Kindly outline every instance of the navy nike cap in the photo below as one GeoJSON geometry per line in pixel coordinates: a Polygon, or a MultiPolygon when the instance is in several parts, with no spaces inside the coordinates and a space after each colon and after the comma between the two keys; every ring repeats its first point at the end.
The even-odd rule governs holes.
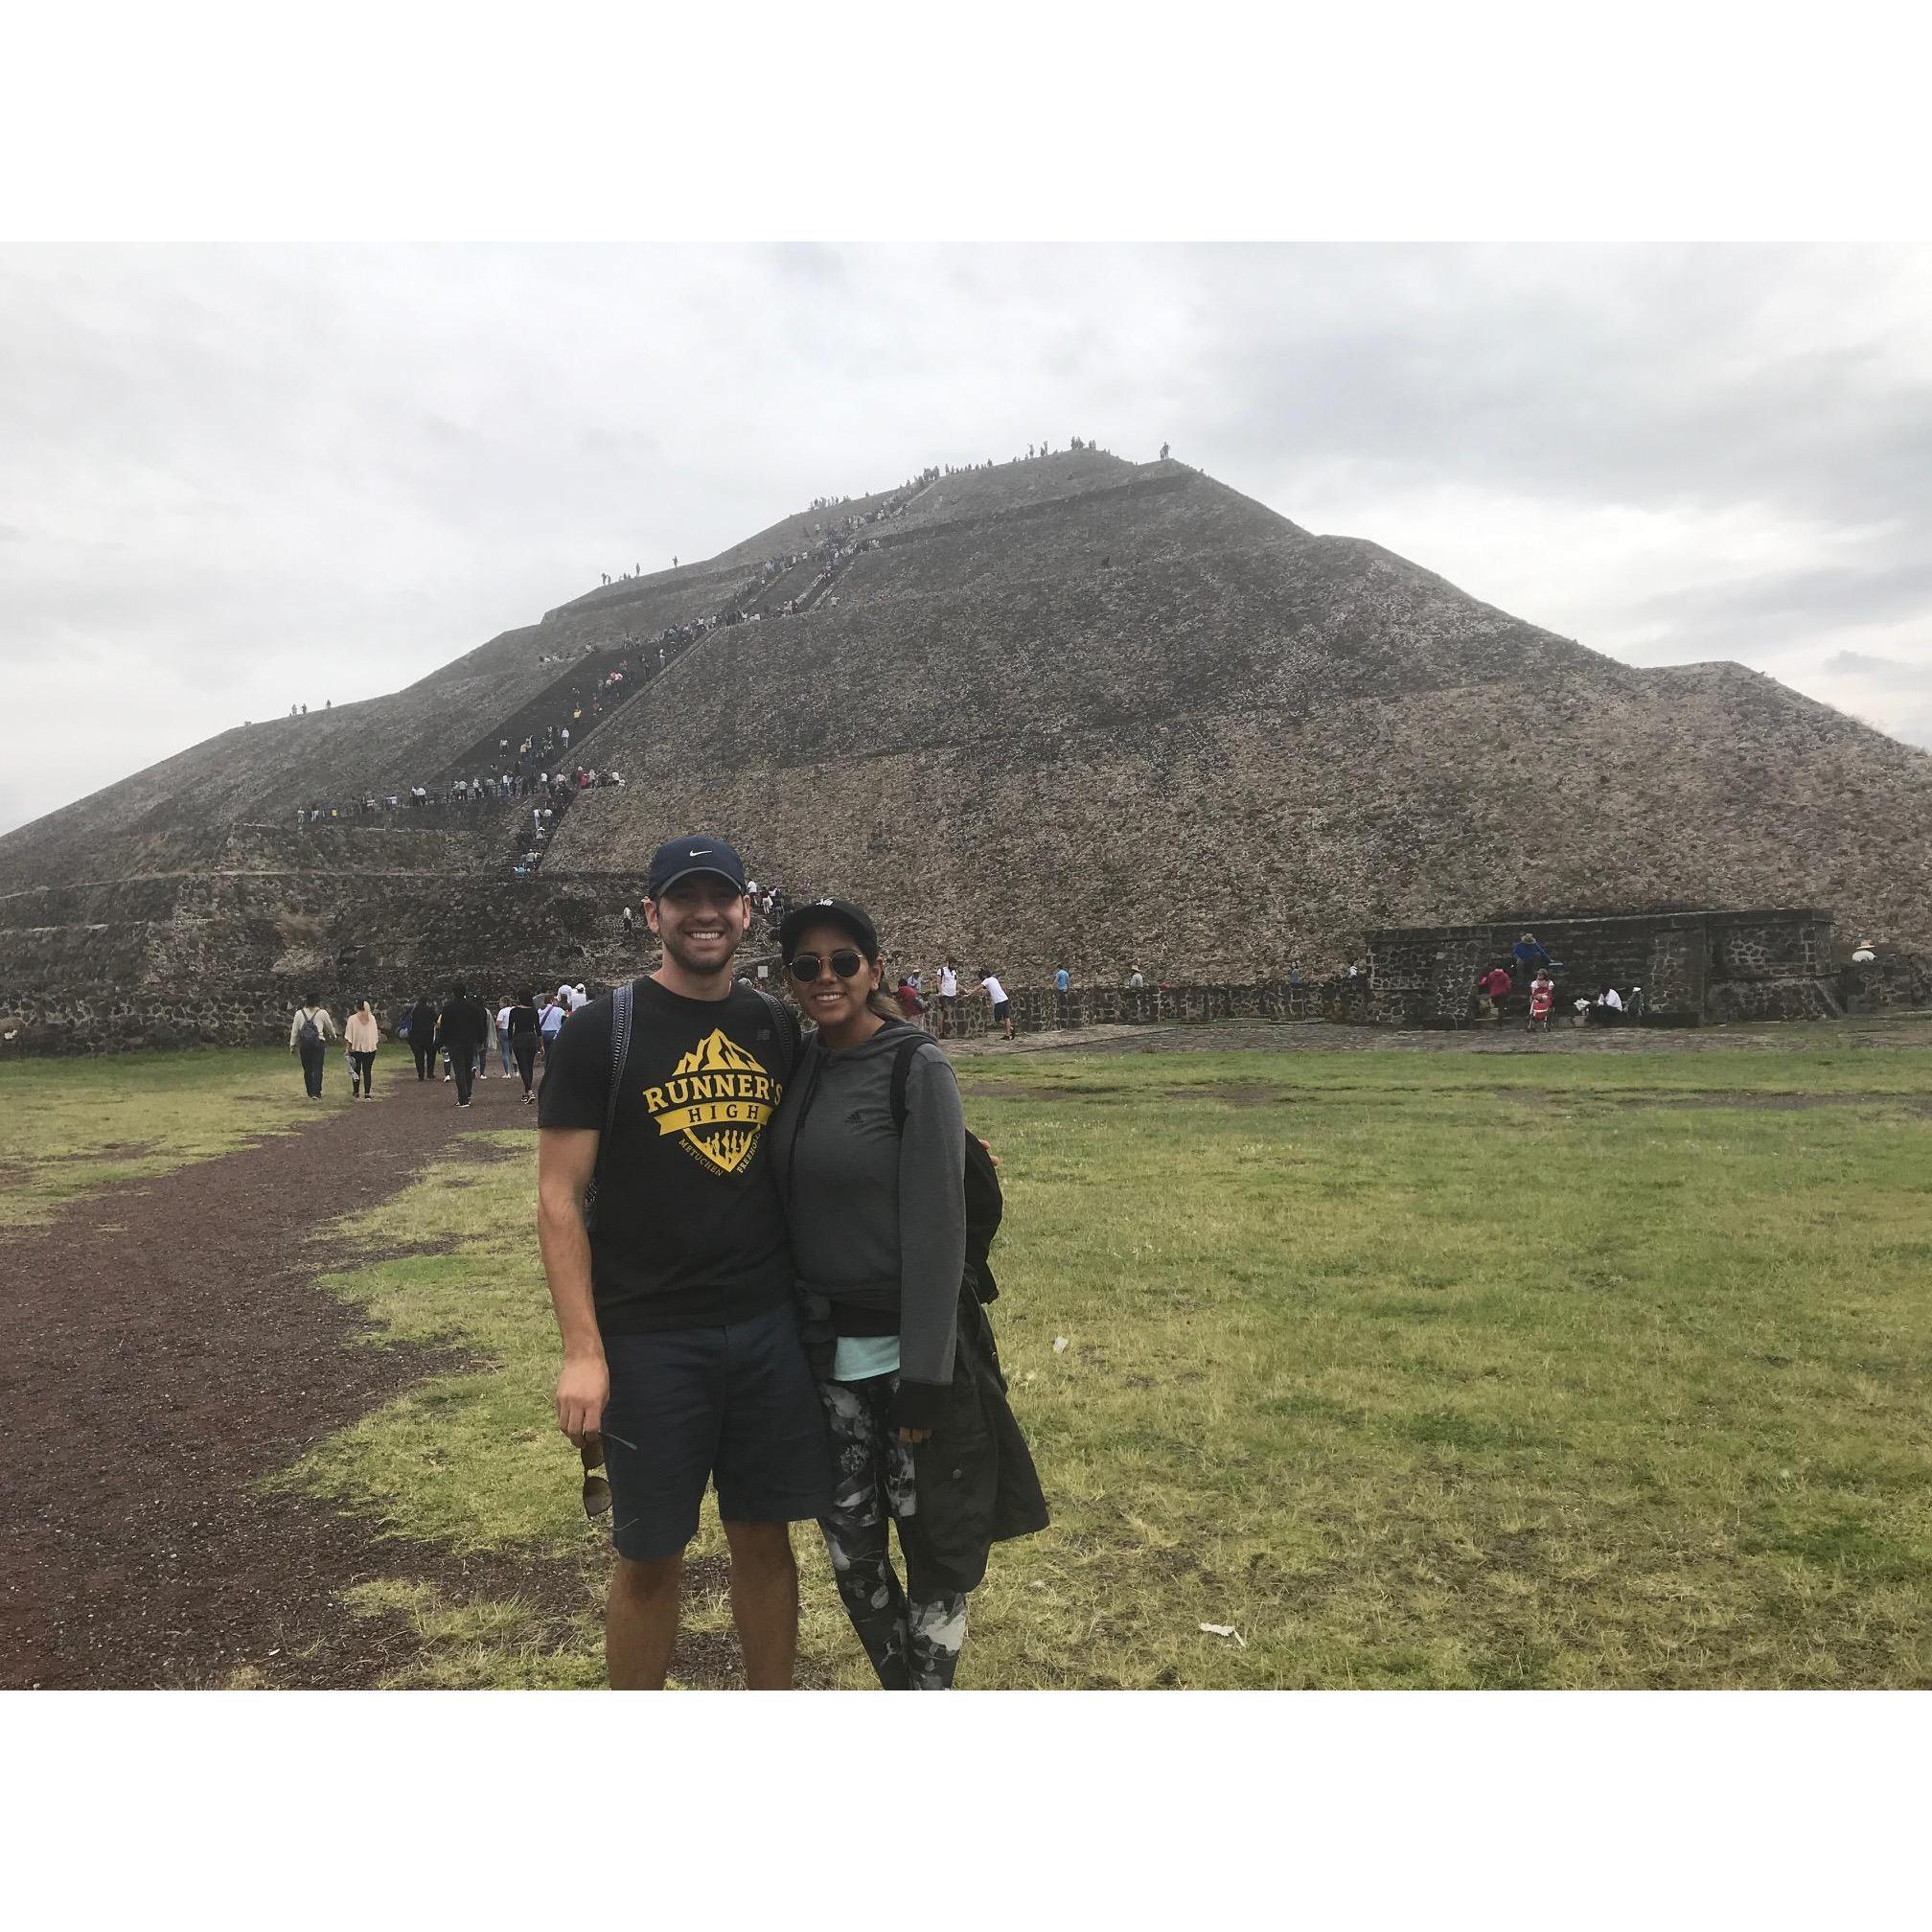
{"type": "Polygon", "coordinates": [[[674,884],[688,876],[707,874],[723,878],[742,895],[748,889],[744,862],[733,846],[719,839],[699,834],[669,840],[655,852],[648,872],[646,896],[656,900],[674,884]]]}

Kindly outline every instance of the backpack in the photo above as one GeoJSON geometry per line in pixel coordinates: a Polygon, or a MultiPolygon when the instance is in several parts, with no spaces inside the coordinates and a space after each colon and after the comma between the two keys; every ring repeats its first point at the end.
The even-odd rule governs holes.
{"type": "MultiPolygon", "coordinates": [[[[627,1060],[632,1027],[634,982],[627,979],[618,986],[613,996],[610,1068],[605,1120],[592,1177],[583,1199],[582,1215],[586,1231],[595,1228],[595,1208],[606,1154],[613,1132],[624,1068],[627,1060]]],[[[783,1002],[760,986],[750,987],[767,1008],[780,1037],[788,1043],[780,1079],[789,1079],[796,1062],[800,1042],[799,1024],[783,1002]]]]}
{"type": "MultiPolygon", "coordinates": [[[[966,1229],[966,1260],[978,1302],[987,1303],[998,1298],[999,1290],[989,1264],[989,1251],[1003,1217],[1003,1197],[993,1160],[984,1145],[969,1129],[966,1135],[963,1172],[966,1229]]],[[[907,1114],[907,1093],[912,1059],[931,1036],[908,1026],[908,1035],[895,1049],[890,1081],[890,1110],[895,1132],[903,1134],[907,1114]]]]}
{"type": "Polygon", "coordinates": [[[302,1024],[297,1034],[298,1041],[302,1046],[320,1045],[321,1037],[312,1013],[305,1008],[302,1024]]]}

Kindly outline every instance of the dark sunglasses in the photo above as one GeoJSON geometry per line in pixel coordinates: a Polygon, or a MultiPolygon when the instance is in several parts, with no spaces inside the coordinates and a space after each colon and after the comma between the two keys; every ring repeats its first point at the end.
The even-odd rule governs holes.
{"type": "Polygon", "coordinates": [[[592,1519],[611,1508],[611,1494],[608,1479],[601,1471],[606,1460],[601,1436],[592,1436],[580,1448],[580,1457],[584,1470],[583,1502],[586,1516],[592,1519]]]}
{"type": "Polygon", "coordinates": [[[787,969],[800,983],[810,983],[818,978],[822,968],[829,964],[830,970],[840,978],[851,978],[857,976],[864,963],[862,954],[854,948],[841,948],[832,952],[828,962],[816,954],[802,953],[794,956],[787,969]]]}

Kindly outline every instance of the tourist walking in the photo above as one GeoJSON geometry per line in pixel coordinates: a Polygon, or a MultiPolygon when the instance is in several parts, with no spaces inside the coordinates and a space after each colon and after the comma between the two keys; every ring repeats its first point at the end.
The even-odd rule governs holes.
{"type": "Polygon", "coordinates": [[[512,1070],[513,1057],[509,1029],[513,1004],[507,997],[494,1015],[495,1037],[504,1077],[508,1077],[512,1070]]]}
{"type": "Polygon", "coordinates": [[[410,1010],[407,1024],[409,1040],[419,1081],[433,1079],[436,1064],[436,1031],[438,1012],[433,1002],[426,998],[420,998],[410,1010]]]}
{"type": "Polygon", "coordinates": [[[590,1468],[606,1468],[618,1562],[607,1598],[606,1654],[612,1688],[662,1688],[677,1635],[683,1551],[697,1530],[706,1481],[714,1481],[730,1559],[730,1601],[751,1688],[790,1688],[796,1659],[797,1583],[788,1524],[825,1515],[831,1505],[831,1467],[824,1417],[800,1342],[785,1225],[768,1169],[767,1128],[797,1054],[797,1022],[772,996],[731,978],[731,961],[749,930],[743,861],[722,839],[697,835],[666,842],[650,861],[644,911],[663,949],[657,969],[577,1012],[555,1041],[540,1096],[539,1223],[542,1258],[564,1348],[556,1392],[557,1421],[590,1468]]]}
{"type": "Polygon", "coordinates": [[[306,995],[290,1024],[289,1050],[299,1054],[308,1097],[318,1100],[322,1095],[322,1081],[327,1041],[338,1037],[330,1015],[311,995],[306,995]]]}
{"type": "Polygon", "coordinates": [[[547,1069],[552,1047],[567,1016],[567,1010],[555,997],[547,997],[540,1012],[540,1029],[544,1062],[547,1069]]]}
{"type": "Polygon", "coordinates": [[[516,1002],[506,1008],[502,1023],[502,1036],[512,1055],[522,1083],[524,1103],[528,1104],[533,1098],[533,1074],[540,1034],[540,1021],[532,991],[519,994],[516,1002]]]}
{"type": "Polygon", "coordinates": [[[380,1039],[380,1029],[369,1000],[365,997],[345,1024],[345,1037],[352,1067],[352,1098],[373,1097],[373,1067],[380,1039]]]}
{"type": "Polygon", "coordinates": [[[943,1048],[905,1023],[883,989],[878,935],[867,914],[852,903],[833,899],[798,908],[782,925],[779,946],[794,997],[816,1024],[773,1129],[773,1162],[803,1300],[807,1341],[838,1462],[834,1500],[820,1526],[843,1606],[884,1689],[942,1690],[953,1684],[966,1632],[968,1593],[982,1579],[991,1542],[1044,1528],[1047,1518],[1037,1477],[1003,1395],[967,1260],[967,1140],[956,1080],[943,1048]],[[896,1530],[905,1581],[892,1566],[888,1524],[896,1530]]]}
{"type": "Polygon", "coordinates": [[[471,996],[463,982],[457,982],[437,1022],[437,1039],[443,1047],[455,1083],[458,1108],[468,1108],[472,1103],[472,1085],[477,1056],[488,1034],[488,1011],[480,1000],[471,996]]]}

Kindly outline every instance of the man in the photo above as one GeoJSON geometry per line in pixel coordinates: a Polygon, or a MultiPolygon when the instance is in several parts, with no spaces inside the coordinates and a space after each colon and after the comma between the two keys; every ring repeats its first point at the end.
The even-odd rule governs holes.
{"type": "Polygon", "coordinates": [[[954,964],[950,958],[940,967],[939,978],[937,1021],[937,1038],[947,1038],[954,1030],[958,995],[958,978],[954,964]]]}
{"type": "Polygon", "coordinates": [[[420,1082],[432,1077],[435,1070],[435,1033],[438,1016],[436,1006],[426,997],[418,1000],[408,1015],[408,1034],[420,1082]]]}
{"type": "Polygon", "coordinates": [[[1003,1026],[1003,1037],[1009,1042],[1015,1038],[1010,1000],[1000,980],[991,969],[982,969],[978,989],[991,1002],[993,1024],[1003,1026]]]}
{"type": "Polygon", "coordinates": [[[1070,989],[1070,975],[1069,970],[1063,966],[1055,972],[1055,989],[1057,994],[1066,995],[1070,989]]]}
{"type": "Polygon", "coordinates": [[[1131,966],[1125,983],[1126,989],[1137,991],[1144,988],[1144,978],[1138,966],[1131,966]]]}
{"type": "Polygon", "coordinates": [[[325,1041],[338,1037],[331,1017],[311,994],[308,994],[292,1019],[289,1038],[289,1051],[299,1053],[308,1097],[320,1100],[322,1094],[322,1075],[326,1053],[325,1041]]]}
{"type": "Polygon", "coordinates": [[[511,1001],[506,998],[494,1015],[495,1038],[499,1052],[503,1077],[509,1077],[513,1070],[510,1029],[511,1001]]]}
{"type": "Polygon", "coordinates": [[[789,1523],[830,1513],[832,1476],[825,1419],[797,1332],[789,1245],[762,1138],[797,1054],[797,1024],[786,1007],[731,976],[731,960],[748,932],[749,905],[740,855],[721,840],[702,836],[670,840],[652,858],[643,910],[663,950],[658,969],[631,986],[632,1026],[613,1092],[614,997],[601,998],[569,1023],[554,1046],[540,1102],[539,1237],[565,1356],[555,1392],[559,1426],[589,1460],[601,1452],[609,1479],[618,1564],[606,1603],[607,1668],[613,1689],[662,1689],[677,1636],[683,1551],[697,1530],[704,1484],[714,1476],[731,1562],[730,1599],[751,1688],[790,1688],[796,1658],[797,1591],[789,1523]],[[597,1181],[593,1227],[585,1229],[585,1193],[597,1181]]]}
{"type": "Polygon", "coordinates": [[[627,944],[632,940],[633,933],[633,916],[632,909],[627,903],[622,909],[623,937],[627,944]]]}
{"type": "Polygon", "coordinates": [[[1549,967],[1552,963],[1549,954],[1531,933],[1525,932],[1510,950],[1516,977],[1528,984],[1536,969],[1549,967]]]}
{"type": "Polygon", "coordinates": [[[438,1042],[443,1047],[455,1083],[458,1109],[470,1107],[476,1059],[488,1034],[488,1016],[481,1001],[471,997],[462,981],[456,983],[438,1019],[436,1032],[438,1042]]]}

